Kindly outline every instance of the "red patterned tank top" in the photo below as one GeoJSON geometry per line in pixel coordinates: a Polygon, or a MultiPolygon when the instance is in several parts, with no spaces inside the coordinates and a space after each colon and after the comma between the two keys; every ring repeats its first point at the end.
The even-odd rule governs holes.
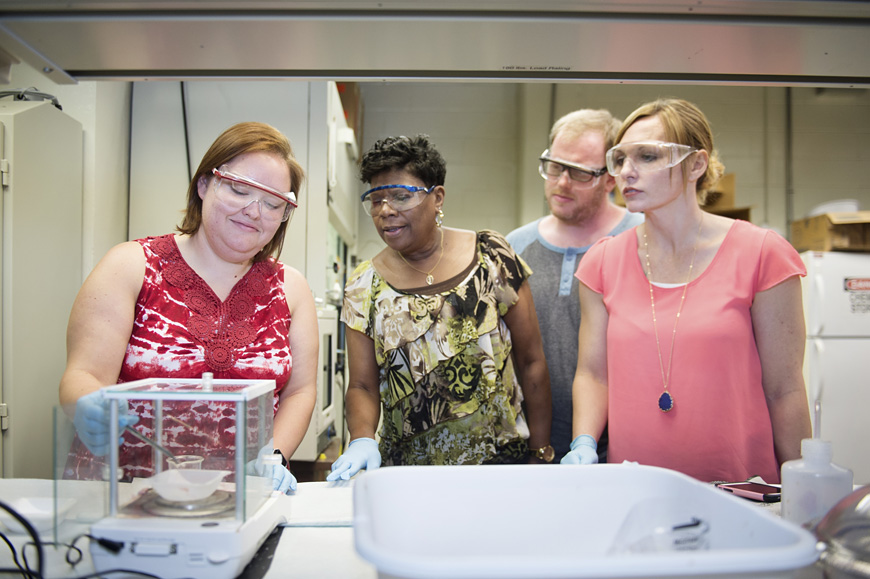
{"type": "Polygon", "coordinates": [[[171,378],[198,378],[205,372],[212,372],[216,378],[275,379],[276,395],[289,379],[292,365],[289,338],[290,315],[285,295],[283,264],[273,260],[256,263],[236,285],[223,303],[207,284],[182,258],[173,235],[138,240],[144,249],[147,263],[144,280],[136,305],[133,331],[126,352],[119,379],[123,382],[152,377],[171,378]]]}
{"type": "MultiPolygon", "coordinates": [[[[172,234],[138,240],[146,256],[146,268],[142,286],[135,307],[133,330],[127,347],[118,381],[122,383],[145,378],[200,378],[204,372],[212,372],[215,379],[274,379],[277,384],[272,407],[277,412],[279,391],[287,384],[293,368],[289,340],[290,314],[285,295],[283,264],[275,260],[255,263],[222,302],[208,285],[183,259],[172,234]]],[[[164,423],[164,445],[177,454],[205,455],[214,464],[203,468],[225,468],[231,464],[234,448],[235,426],[230,405],[213,401],[185,407],[184,411],[169,413],[178,420],[164,423]]],[[[125,478],[152,475],[151,448],[126,433],[120,451],[120,464],[125,466],[125,478]]],[[[64,478],[101,478],[105,457],[94,457],[76,438],[64,478]]],[[[153,412],[149,402],[140,402],[128,410],[141,418],[135,428],[149,437],[153,437],[153,412]]]]}

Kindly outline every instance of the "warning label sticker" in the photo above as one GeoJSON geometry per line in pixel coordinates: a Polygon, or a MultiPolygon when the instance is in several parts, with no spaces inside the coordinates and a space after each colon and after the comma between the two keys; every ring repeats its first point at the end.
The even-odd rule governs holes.
{"type": "Polygon", "coordinates": [[[850,304],[850,311],[854,314],[870,314],[870,278],[844,278],[844,290],[848,293],[850,304]]]}
{"type": "Polygon", "coordinates": [[[870,278],[844,278],[844,289],[847,291],[870,291],[870,278]]]}

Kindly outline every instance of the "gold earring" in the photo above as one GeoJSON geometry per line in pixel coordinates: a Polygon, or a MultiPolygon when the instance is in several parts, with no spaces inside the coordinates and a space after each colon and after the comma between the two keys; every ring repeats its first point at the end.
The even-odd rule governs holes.
{"type": "Polygon", "coordinates": [[[435,219],[436,226],[438,227],[442,227],[444,215],[443,210],[439,209],[435,219]]]}

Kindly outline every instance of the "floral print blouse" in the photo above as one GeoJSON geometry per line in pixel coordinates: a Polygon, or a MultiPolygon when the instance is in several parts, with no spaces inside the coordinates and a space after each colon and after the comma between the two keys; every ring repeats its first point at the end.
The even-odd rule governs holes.
{"type": "Polygon", "coordinates": [[[478,232],[476,258],[463,273],[448,281],[423,288],[401,290],[391,287],[367,260],[358,266],[346,284],[342,321],[349,327],[372,338],[379,368],[380,396],[383,412],[380,449],[384,465],[511,463],[527,458],[529,430],[521,406],[523,398],[511,355],[511,336],[503,317],[518,300],[518,290],[532,271],[498,232],[485,230],[478,232]]]}

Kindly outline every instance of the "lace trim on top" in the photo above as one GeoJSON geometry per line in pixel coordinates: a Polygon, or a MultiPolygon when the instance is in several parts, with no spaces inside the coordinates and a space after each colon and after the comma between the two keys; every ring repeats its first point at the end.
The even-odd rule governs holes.
{"type": "Polygon", "coordinates": [[[226,371],[234,366],[236,359],[235,349],[250,345],[256,337],[256,330],[249,320],[257,308],[258,298],[268,295],[269,287],[264,269],[269,267],[265,262],[256,262],[235,286],[226,301],[221,302],[214,292],[206,283],[186,262],[178,249],[173,235],[156,238],[151,246],[163,261],[163,276],[172,285],[182,291],[184,303],[191,311],[186,325],[192,336],[203,345],[205,360],[209,367],[217,372],[226,371]]]}

